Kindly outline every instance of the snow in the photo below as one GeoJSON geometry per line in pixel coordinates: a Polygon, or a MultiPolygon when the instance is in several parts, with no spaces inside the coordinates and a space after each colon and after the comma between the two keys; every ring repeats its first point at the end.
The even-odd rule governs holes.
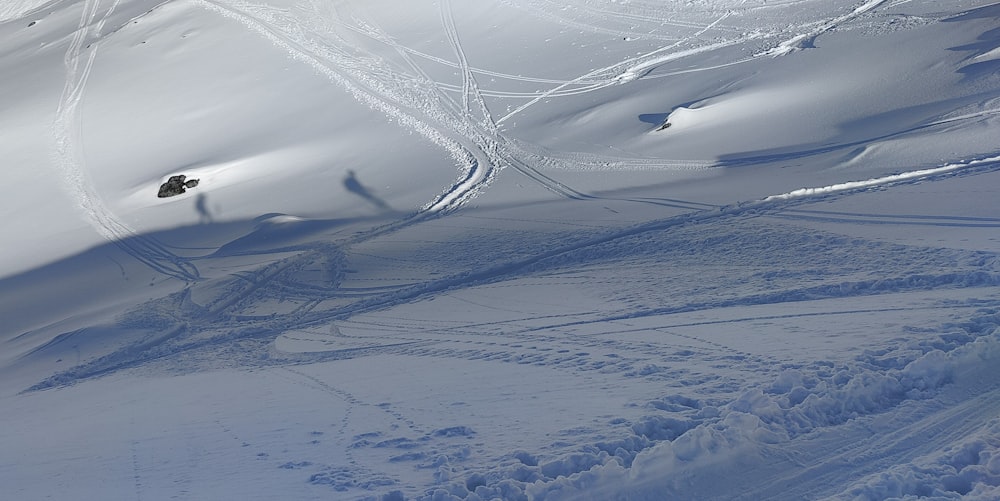
{"type": "Polygon", "coordinates": [[[659,500],[664,499],[1000,499],[1000,238],[995,196],[1000,179],[997,5],[989,0],[752,1],[549,1],[17,0],[0,5],[0,151],[9,188],[0,204],[0,410],[0,484],[11,499],[659,500]],[[156,198],[158,186],[174,174],[200,180],[182,196],[156,198]]]}

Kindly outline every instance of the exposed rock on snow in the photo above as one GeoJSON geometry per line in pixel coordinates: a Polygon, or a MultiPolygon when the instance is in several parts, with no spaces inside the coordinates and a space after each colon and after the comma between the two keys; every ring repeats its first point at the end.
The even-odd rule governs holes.
{"type": "Polygon", "coordinates": [[[199,185],[199,179],[186,180],[186,175],[176,175],[170,177],[167,182],[164,183],[160,186],[157,197],[164,198],[176,196],[185,193],[187,188],[193,188],[199,185]]]}

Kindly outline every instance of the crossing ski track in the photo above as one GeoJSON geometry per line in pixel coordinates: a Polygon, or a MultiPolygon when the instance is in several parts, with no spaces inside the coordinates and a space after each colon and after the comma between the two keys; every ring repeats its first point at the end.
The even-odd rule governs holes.
{"type": "MultiPolygon", "coordinates": [[[[469,197],[473,196],[491,179],[489,167],[468,148],[430,123],[431,119],[421,119],[416,116],[422,113],[438,118],[449,116],[431,104],[406,98],[412,88],[388,78],[377,80],[371,76],[382,73],[392,75],[392,70],[380,66],[379,59],[373,58],[355,55],[355,50],[360,48],[352,46],[344,47],[345,42],[334,34],[331,26],[322,24],[316,29],[312,29],[284,10],[237,1],[229,2],[206,0],[194,0],[195,4],[221,15],[234,19],[265,38],[294,58],[310,66],[350,93],[355,99],[397,121],[402,125],[416,131],[447,151],[463,171],[458,181],[411,217],[418,218],[457,206],[469,197]]],[[[318,15],[312,20],[321,21],[325,18],[318,15]]]]}
{"type": "MultiPolygon", "coordinates": [[[[495,178],[500,169],[511,166],[553,192],[568,198],[581,198],[585,196],[544,174],[529,163],[531,159],[499,134],[475,82],[475,77],[462,56],[463,52],[449,10],[442,10],[442,20],[463,71],[463,96],[458,104],[410,60],[405,58],[416,75],[399,74],[375,56],[365,57],[368,51],[337,36],[333,25],[309,26],[284,11],[254,4],[208,0],[193,0],[196,4],[238,21],[269,40],[295,58],[308,64],[348,91],[361,102],[397,120],[400,124],[420,133],[436,144],[446,149],[461,167],[462,173],[455,183],[409,218],[380,229],[379,233],[428,217],[455,210],[482,192],[495,178]],[[430,89],[429,96],[419,89],[430,89]]],[[[325,18],[317,12],[313,22],[324,23],[325,18]]],[[[367,33],[378,33],[377,25],[370,24],[367,33]]]]}
{"type": "MultiPolygon", "coordinates": [[[[245,340],[254,340],[256,346],[243,356],[252,361],[254,351],[270,352],[269,344],[280,334],[325,325],[459,290],[531,275],[537,267],[561,258],[625,241],[647,234],[662,234],[674,228],[698,227],[722,221],[777,214],[820,199],[957,176],[982,174],[1000,171],[1000,157],[947,165],[908,176],[893,176],[871,181],[805,189],[714,209],[697,209],[666,219],[650,221],[619,230],[598,232],[579,241],[542,252],[505,260],[481,269],[461,270],[455,274],[388,289],[352,290],[342,294],[340,285],[351,246],[373,237],[369,234],[350,243],[310,245],[308,249],[248,273],[242,273],[205,286],[213,291],[214,299],[203,299],[200,305],[191,298],[199,285],[191,286],[181,292],[136,308],[135,313],[141,317],[163,315],[173,319],[168,330],[57,375],[35,386],[31,390],[63,385],[193,351],[212,350],[245,340]],[[244,313],[279,298],[295,306],[282,308],[282,312],[244,313]],[[315,285],[297,280],[299,272],[310,268],[310,276],[322,277],[323,283],[315,285]]],[[[943,271],[940,275],[899,276],[867,281],[849,281],[781,290],[773,293],[752,293],[701,301],[692,296],[689,302],[664,307],[635,309],[598,317],[540,324],[528,330],[536,340],[540,331],[582,325],[744,305],[763,305],[817,298],[880,294],[884,292],[959,287],[988,287],[1000,285],[1000,273],[987,271],[968,274],[943,271]]],[[[434,342],[427,339],[409,339],[404,344],[434,342]]],[[[390,348],[398,349],[398,337],[390,348]]],[[[334,359],[343,353],[327,354],[334,359]]]]}
{"type": "MultiPolygon", "coordinates": [[[[764,35],[752,34],[682,50],[707,32],[738,33],[725,25],[726,12],[709,24],[660,20],[695,32],[662,49],[567,80],[520,77],[476,68],[464,50],[452,1],[439,2],[439,17],[455,61],[432,56],[399,44],[374,23],[334,18],[329,6],[312,0],[310,15],[234,0],[186,0],[209,11],[238,21],[363,102],[447,150],[461,171],[459,179],[414,214],[337,241],[307,243],[286,250],[287,256],[258,268],[217,279],[203,279],[192,262],[123,224],[105,205],[87,175],[80,110],[105,25],[121,1],[86,0],[65,57],[67,78],[54,125],[57,163],[77,201],[100,234],[152,269],[187,283],[183,291],[133,307],[107,329],[122,333],[108,351],[35,384],[27,393],[61,387],[129,371],[174,374],[229,367],[252,368],[344,403],[347,409],[338,429],[343,437],[366,414],[377,414],[391,422],[397,435],[438,439],[449,434],[423,425],[405,411],[368,401],[310,370],[311,364],[356,358],[401,356],[538,366],[581,377],[593,374],[658,383],[673,381],[704,392],[700,402],[679,393],[647,402],[648,407],[680,413],[684,419],[638,422],[630,444],[579,431],[606,454],[620,454],[626,464],[656,455],[660,445],[695,427],[723,427],[748,385],[731,374],[756,373],[761,387],[780,377],[789,360],[736,346],[687,330],[706,326],[817,319],[868,313],[958,311],[965,316],[1000,307],[1000,298],[986,294],[980,301],[927,300],[925,304],[864,308],[853,305],[795,314],[744,314],[720,320],[660,320],[675,315],[822,300],[851,300],[874,295],[996,288],[1000,283],[997,256],[989,253],[891,248],[859,249],[859,261],[897,251],[897,261],[928,259],[959,263],[938,273],[915,272],[904,266],[890,267],[880,278],[858,277],[849,270],[809,282],[795,275],[772,291],[736,286],[724,295],[707,286],[666,304],[646,304],[641,290],[618,293],[618,306],[602,312],[575,311],[541,314],[460,294],[545,278],[547,283],[612,283],[630,264],[607,266],[602,256],[635,253],[640,264],[643,244],[659,250],[698,237],[668,234],[708,230],[738,234],[742,224],[760,218],[816,218],[878,223],[874,216],[801,208],[812,203],[868,192],[1000,171],[1000,156],[983,156],[888,176],[803,188],[722,206],[686,200],[639,198],[628,200],[683,209],[682,214],[620,228],[576,227],[574,239],[509,255],[497,250],[487,266],[463,266],[461,246],[430,256],[456,265],[449,273],[417,276],[394,285],[363,287],[350,280],[351,260],[363,256],[360,245],[464,214],[460,209],[490,186],[502,169],[509,168],[566,201],[589,202],[619,200],[581,192],[545,173],[558,167],[709,169],[720,164],[548,152],[504,137],[499,124],[545,99],[576,95],[650,75],[655,66],[695,53],[748,42],[764,35]],[[399,317],[395,309],[428,300],[455,300],[495,315],[473,321],[399,317]],[[481,74],[555,86],[534,94],[480,89],[481,74]],[[402,65],[387,64],[372,50],[337,35],[337,29],[347,29],[395,51],[402,65]],[[435,82],[420,66],[418,58],[457,68],[461,83],[435,82]],[[523,98],[528,102],[497,120],[487,105],[486,97],[523,98]],[[279,340],[307,345],[303,351],[276,349],[279,340]],[[735,367],[727,377],[695,364],[735,367]]],[[[880,407],[849,422],[819,423],[787,452],[762,446],[764,464],[755,471],[774,474],[767,485],[743,477],[739,499],[810,498],[839,494],[817,486],[847,485],[859,478],[929,454],[978,430],[975,417],[1000,411],[996,383],[965,384],[955,392],[944,387],[945,403],[889,395],[887,407],[906,406],[911,412],[893,414],[891,423],[878,422],[880,407]],[[855,472],[838,466],[847,462],[858,462],[855,472]]],[[[878,10],[886,0],[872,0],[752,57],[782,55],[798,49],[837,25],[878,10]]],[[[365,470],[355,445],[345,448],[353,473],[333,469],[315,474],[311,482],[350,488],[353,481],[336,484],[339,474],[366,477],[375,485],[393,485],[378,472],[365,470]]],[[[994,227],[997,219],[931,216],[909,217],[913,223],[994,227]]],[[[861,368],[911,356],[908,346],[893,346],[878,354],[866,353],[855,361],[861,368]]],[[[131,448],[135,497],[147,497],[137,442],[131,448]]],[[[594,466],[586,461],[551,469],[564,478],[585,473],[594,466]]],[[[24,356],[42,354],[83,334],[79,331],[62,335],[24,356]]],[[[930,126],[996,115],[989,109],[939,120],[930,126]]],[[[833,372],[819,363],[792,367],[813,376],[833,372]]],[[[704,477],[690,479],[712,498],[704,477]]],[[[623,13],[612,18],[626,23],[640,20],[623,13]]],[[[569,447],[552,444],[553,455],[566,454],[569,447]]],[[[216,424],[245,444],[227,423],[216,424]]],[[[406,438],[396,452],[419,441],[406,438]]],[[[853,375],[861,381],[869,374],[858,368],[853,375]]],[[[403,452],[388,461],[413,460],[403,452]]],[[[651,279],[637,288],[663,286],[651,279]]],[[[666,486],[683,494],[685,485],[666,486]]],[[[559,483],[547,477],[537,485],[559,483]]]]}
{"type": "MultiPolygon", "coordinates": [[[[510,94],[509,97],[528,97],[529,101],[518,106],[498,119],[496,123],[501,124],[546,99],[595,91],[609,86],[627,83],[648,76],[656,67],[688,57],[729,47],[749,44],[755,41],[778,37],[788,31],[796,31],[795,27],[785,27],[782,31],[772,32],[761,30],[751,33],[735,30],[735,36],[729,37],[722,35],[720,41],[715,37],[704,43],[701,39],[707,33],[714,30],[726,32],[720,24],[732,15],[734,11],[728,10],[708,24],[690,23],[680,23],[667,19],[661,20],[662,24],[698,28],[694,33],[658,49],[600,68],[559,84],[541,93],[529,94],[510,94]],[[582,88],[571,88],[585,84],[582,88]]],[[[770,48],[736,60],[720,64],[667,72],[650,76],[654,79],[717,69],[750,62],[760,57],[778,57],[805,48],[820,36],[841,25],[874,11],[884,4],[886,0],[871,0],[848,13],[826,20],[808,23],[818,26],[804,33],[797,33],[770,48]]],[[[548,18],[565,23],[565,18],[540,8],[548,18]]],[[[606,18],[610,13],[600,9],[591,15],[606,18]]],[[[614,32],[616,36],[628,36],[634,32],[614,32]]],[[[637,16],[625,16],[634,21],[637,16]]],[[[536,12],[535,8],[528,8],[532,12],[536,12]]],[[[776,4],[767,7],[780,6],[776,4]]]]}
{"type": "MultiPolygon", "coordinates": [[[[669,7],[665,9],[650,9],[642,6],[629,6],[624,11],[597,7],[584,3],[577,4],[568,9],[558,2],[525,2],[517,0],[503,0],[503,3],[526,12],[534,16],[552,21],[558,24],[587,31],[609,35],[618,38],[637,36],[638,32],[642,36],[666,42],[673,42],[677,40],[675,35],[668,34],[662,27],[669,27],[700,30],[706,26],[701,22],[679,19],[684,11],[669,11],[669,7]],[[614,29],[607,25],[619,23],[623,29],[614,29]],[[577,17],[571,16],[568,12],[580,13],[577,17]],[[667,15],[662,14],[664,10],[671,12],[667,15]],[[600,23],[589,21],[599,19],[600,23]]],[[[713,15],[714,9],[710,8],[703,10],[686,6],[687,10],[693,10],[699,15],[713,15]]],[[[717,28],[722,31],[737,32],[743,31],[737,27],[721,25],[717,28]]]]}
{"type": "MultiPolygon", "coordinates": [[[[544,91],[525,93],[485,90],[480,87],[476,74],[493,75],[474,67],[465,54],[454,18],[454,7],[446,1],[439,4],[442,26],[455,57],[453,61],[428,56],[398,43],[375,23],[351,13],[349,18],[339,19],[336,12],[312,1],[308,24],[288,11],[240,1],[193,0],[196,4],[240,21],[246,26],[313,67],[353,94],[356,99],[392,117],[446,149],[459,165],[462,172],[458,180],[412,217],[420,219],[435,213],[455,210],[476,197],[493,182],[500,170],[510,167],[560,197],[581,200],[592,198],[544,173],[541,169],[569,166],[578,169],[589,164],[599,168],[688,170],[718,167],[720,163],[645,159],[618,159],[593,155],[574,155],[572,159],[531,151],[531,147],[512,140],[500,132],[499,125],[545,99],[579,95],[644,77],[654,68],[670,61],[731,46],[744,45],[763,37],[762,33],[746,33],[705,44],[698,43],[704,35],[720,26],[732,13],[726,11],[707,24],[690,24],[698,28],[695,32],[666,46],[567,80],[552,80],[500,75],[513,80],[541,83],[550,81],[556,85],[544,91]],[[338,28],[361,34],[377,44],[388,46],[396,52],[410,73],[400,73],[373,52],[336,34],[338,28]],[[411,56],[424,57],[457,68],[462,78],[459,86],[433,80],[411,56]],[[524,98],[529,100],[495,119],[484,97],[524,98]],[[460,103],[453,98],[457,91],[460,103]]],[[[877,9],[883,2],[872,1],[848,13],[819,23],[821,28],[809,33],[814,38],[834,27],[877,9]]],[[[766,54],[758,53],[753,56],[711,67],[686,69],[653,77],[709,70],[750,61],[766,54]]]]}
{"type": "MultiPolygon", "coordinates": [[[[377,42],[390,44],[416,74],[385,78],[393,71],[347,71],[373,62],[363,58],[364,48],[347,44],[330,25],[307,26],[284,11],[238,1],[192,0],[194,4],[234,19],[320,71],[359,100],[410,125],[467,163],[466,177],[415,215],[353,237],[346,246],[407,228],[441,212],[455,210],[489,184],[498,167],[509,166],[567,200],[585,200],[594,198],[552,179],[534,166],[553,158],[533,153],[503,137],[482,97],[474,72],[463,50],[450,2],[440,2],[441,22],[455,56],[462,80],[461,103],[455,101],[434,81],[430,86],[435,95],[423,102],[407,101],[404,87],[416,77],[426,84],[430,79],[410,57],[412,53],[382,34],[376,25],[369,24],[364,32],[377,42]],[[447,134],[440,133],[432,124],[449,127],[447,134]],[[423,120],[403,109],[422,111],[423,120]],[[369,74],[383,75],[382,80],[372,81],[369,74]],[[371,89],[383,90],[377,96],[371,89]]],[[[228,294],[203,305],[205,325],[187,327],[188,335],[157,338],[175,345],[176,352],[205,345],[201,341],[190,344],[183,342],[184,337],[220,327],[217,322],[245,321],[253,317],[234,315],[230,310],[262,293],[297,298],[303,303],[281,319],[268,321],[249,336],[300,329],[389,307],[456,288],[497,281],[516,274],[547,259],[640,234],[708,220],[767,211],[778,212],[800,200],[931,178],[956,172],[964,175],[995,170],[1000,156],[880,178],[799,190],[725,207],[697,209],[675,218],[650,222],[484,269],[366,295],[364,291],[354,291],[349,296],[361,299],[333,309],[316,310],[321,304],[344,297],[337,284],[317,289],[282,279],[307,263],[326,262],[334,275],[344,259],[334,247],[322,245],[295,257],[284,259],[253,273],[237,276],[225,290],[228,294]]],[[[62,167],[74,178],[82,204],[107,237],[156,270],[189,282],[198,279],[197,268],[148,238],[136,236],[105,209],[87,182],[77,148],[79,131],[76,111],[97,53],[96,45],[84,54],[84,41],[98,36],[117,1],[97,20],[100,0],[85,2],[79,27],[66,54],[67,80],[57,120],[57,130],[63,131],[59,150],[62,167]],[[85,56],[83,70],[77,68],[85,56]]],[[[81,378],[114,370],[116,355],[88,369],[74,371],[81,378]]],[[[877,8],[883,2],[874,0],[826,24],[826,28],[877,8]]],[[[725,13],[714,22],[701,26],[689,42],[726,19],[725,13]]],[[[645,200],[690,210],[692,204],[645,200]]],[[[580,78],[608,73],[608,66],[580,78]]],[[[669,51],[681,45],[678,41],[662,50],[669,51]]],[[[314,20],[327,18],[316,10],[314,20]]],[[[134,346],[123,349],[134,354],[134,346]]],[[[648,59],[652,53],[636,59],[648,59]]]]}

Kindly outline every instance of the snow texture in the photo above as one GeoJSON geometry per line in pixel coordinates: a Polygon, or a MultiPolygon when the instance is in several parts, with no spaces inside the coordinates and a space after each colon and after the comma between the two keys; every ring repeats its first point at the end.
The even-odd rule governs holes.
{"type": "Polygon", "coordinates": [[[477,501],[1000,499],[1000,219],[995,198],[1000,181],[1000,6],[990,0],[931,1],[599,0],[411,0],[13,0],[0,4],[0,152],[8,185],[0,210],[4,246],[0,246],[0,479],[5,499],[300,499],[477,501]]]}

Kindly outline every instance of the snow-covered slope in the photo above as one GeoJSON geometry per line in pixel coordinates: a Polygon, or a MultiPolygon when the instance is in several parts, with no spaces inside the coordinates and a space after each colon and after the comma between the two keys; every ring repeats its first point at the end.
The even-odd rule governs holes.
{"type": "Polygon", "coordinates": [[[987,0],[764,1],[528,0],[458,1],[15,0],[0,7],[0,151],[8,186],[0,206],[4,245],[0,246],[0,483],[13,499],[384,499],[547,500],[999,498],[1000,494],[1000,221],[994,196],[1000,183],[1000,5],[987,0]],[[200,181],[181,196],[157,198],[158,186],[176,174],[200,181]]]}

